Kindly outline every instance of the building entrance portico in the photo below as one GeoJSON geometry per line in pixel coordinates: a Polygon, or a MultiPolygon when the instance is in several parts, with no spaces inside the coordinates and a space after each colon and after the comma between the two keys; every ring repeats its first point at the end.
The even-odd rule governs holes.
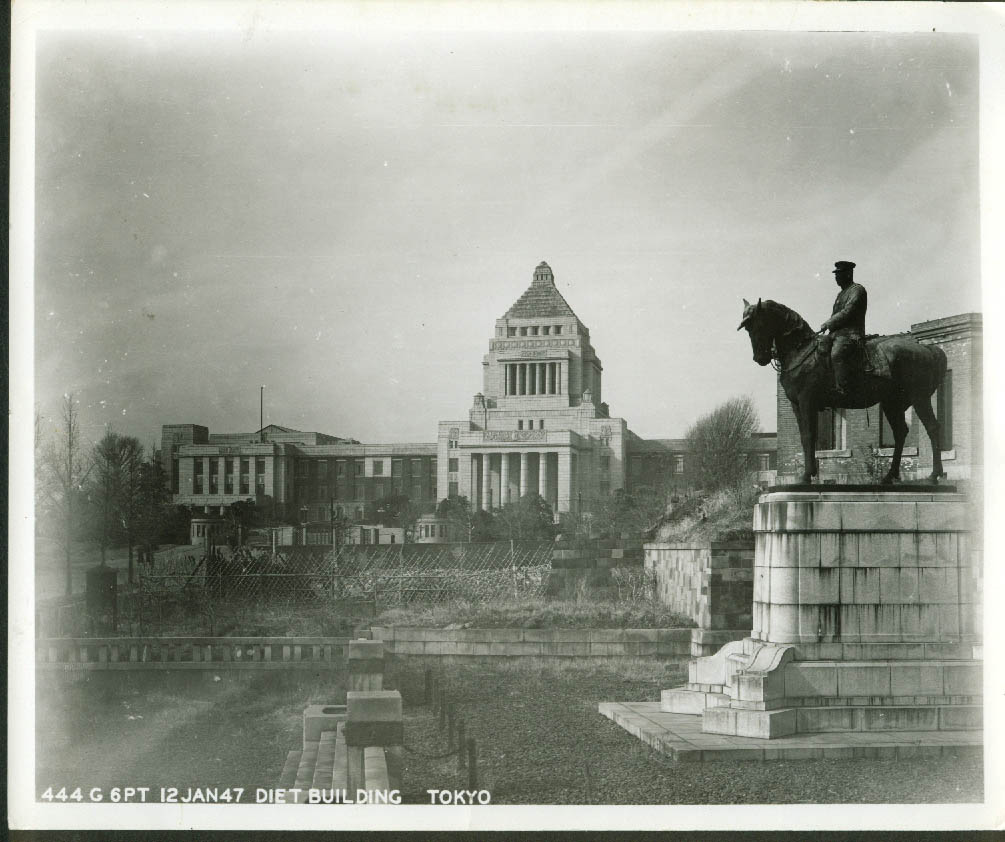
{"type": "Polygon", "coordinates": [[[561,452],[542,450],[505,450],[501,451],[474,451],[470,453],[471,474],[470,479],[471,499],[475,508],[486,510],[502,507],[531,493],[539,494],[554,510],[559,506],[559,472],[561,463],[568,463],[568,459],[562,459],[561,452]]]}

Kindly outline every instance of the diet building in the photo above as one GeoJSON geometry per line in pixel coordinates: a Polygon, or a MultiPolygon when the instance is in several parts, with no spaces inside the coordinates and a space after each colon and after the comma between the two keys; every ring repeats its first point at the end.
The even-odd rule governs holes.
{"type": "Polygon", "coordinates": [[[626,458],[631,434],[624,419],[611,416],[602,398],[602,363],[590,341],[590,333],[555,286],[552,269],[544,261],[536,267],[531,285],[496,323],[487,354],[483,358],[483,390],[475,396],[466,418],[438,423],[438,487],[468,498],[477,509],[498,508],[531,492],[539,493],[557,512],[582,510],[585,502],[625,486],[626,458]]]}

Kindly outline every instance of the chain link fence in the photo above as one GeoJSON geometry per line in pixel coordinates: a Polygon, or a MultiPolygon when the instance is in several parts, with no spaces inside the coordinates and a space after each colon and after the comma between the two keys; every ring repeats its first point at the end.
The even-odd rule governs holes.
{"type": "Polygon", "coordinates": [[[535,599],[544,595],[551,566],[551,542],[496,542],[492,543],[412,544],[332,547],[302,546],[280,548],[274,553],[268,548],[219,549],[210,555],[177,554],[140,567],[137,585],[128,593],[121,593],[120,614],[125,628],[147,634],[190,628],[201,633],[220,633],[229,626],[258,616],[322,607],[346,616],[373,616],[388,608],[411,604],[431,605],[458,600],[480,604],[502,599],[535,599]]]}

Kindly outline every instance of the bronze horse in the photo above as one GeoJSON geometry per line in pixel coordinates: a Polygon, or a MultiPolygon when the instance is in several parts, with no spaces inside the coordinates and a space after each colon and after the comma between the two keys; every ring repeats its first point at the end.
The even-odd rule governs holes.
{"type": "Polygon", "coordinates": [[[774,360],[778,361],[781,385],[795,412],[804,455],[804,467],[801,482],[807,485],[818,472],[816,453],[818,412],[827,407],[844,408],[867,408],[878,403],[893,432],[895,446],[891,465],[881,484],[890,484],[900,479],[900,463],[908,427],[905,418],[906,409],[913,406],[927,433],[932,445],[933,465],[930,481],[934,484],[944,475],[939,442],[940,427],[931,405],[931,397],[946,375],[947,359],[940,347],[922,344],[906,335],[868,337],[868,356],[874,367],[863,372],[851,394],[840,400],[836,399],[827,339],[819,337],[798,313],[779,303],[768,300],[752,305],[744,299],[744,312],[738,329],[746,328],[750,337],[754,361],[763,366],[774,360]]]}

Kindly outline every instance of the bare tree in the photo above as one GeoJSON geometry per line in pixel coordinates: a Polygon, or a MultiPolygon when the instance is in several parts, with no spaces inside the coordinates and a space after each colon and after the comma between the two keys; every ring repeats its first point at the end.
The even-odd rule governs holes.
{"type": "Polygon", "coordinates": [[[55,516],[59,538],[65,552],[65,591],[67,595],[72,594],[72,547],[79,516],[81,489],[86,473],[81,447],[78,415],[73,394],[65,394],[54,438],[39,447],[39,474],[37,484],[55,516]]]}
{"type": "Polygon", "coordinates": [[[752,400],[748,395],[730,399],[694,422],[686,434],[696,485],[708,491],[739,486],[749,474],[751,469],[747,462],[746,448],[753,433],[759,431],[759,420],[752,400]]]}

